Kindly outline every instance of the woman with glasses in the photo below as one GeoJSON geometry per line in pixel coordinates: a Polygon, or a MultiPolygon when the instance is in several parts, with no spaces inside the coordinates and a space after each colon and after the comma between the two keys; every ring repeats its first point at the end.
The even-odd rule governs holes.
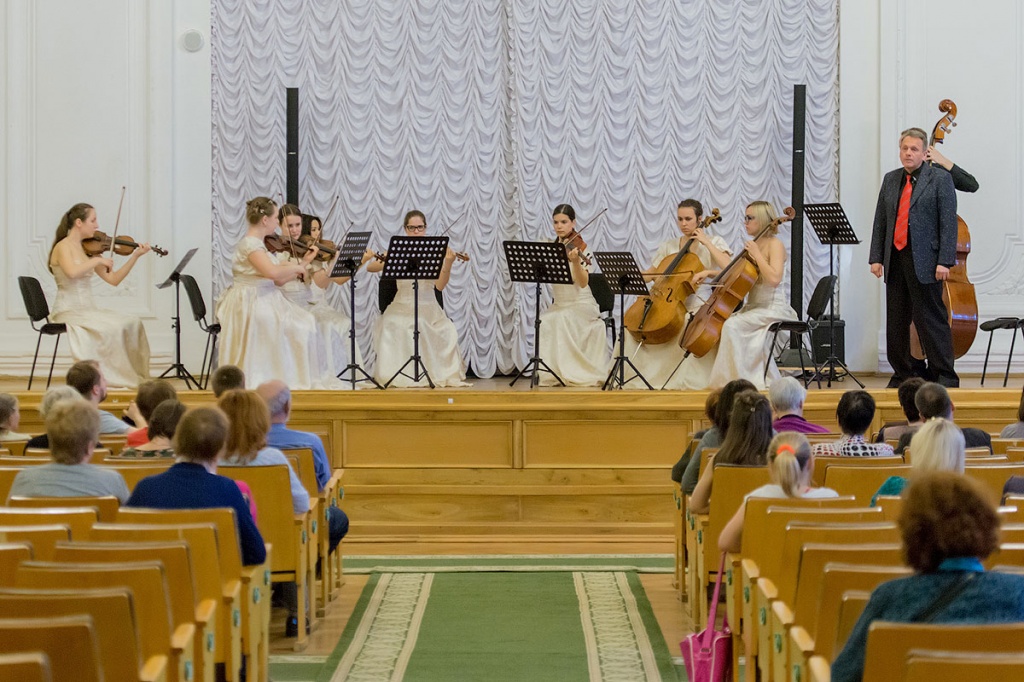
{"type": "MultiPolygon", "coordinates": [[[[776,235],[777,230],[770,230],[759,238],[753,239],[777,217],[773,206],[765,201],[756,201],[747,206],[744,219],[746,231],[751,238],[743,247],[759,271],[758,278],[748,295],[741,310],[728,318],[723,325],[716,358],[709,377],[709,387],[723,386],[732,379],[742,378],[749,380],[760,390],[766,389],[764,369],[771,353],[768,328],[773,322],[798,319],[781,288],[787,256],[785,246],[776,235]]],[[[773,362],[767,375],[771,380],[781,375],[773,362]]]]}
{"type": "MultiPolygon", "coordinates": [[[[436,280],[419,280],[418,289],[419,317],[419,350],[424,367],[436,387],[465,386],[465,366],[458,343],[458,334],[453,322],[446,316],[435,295],[435,290],[442,291],[448,283],[456,254],[450,247],[446,253],[440,274],[436,280]]],[[[413,354],[414,293],[412,280],[397,280],[397,295],[375,323],[373,346],[376,357],[374,376],[381,385],[391,379],[413,354]]],[[[427,225],[424,213],[414,209],[406,214],[403,222],[404,234],[410,237],[425,237],[427,225]]],[[[429,386],[425,378],[417,382],[406,376],[398,375],[390,385],[401,387],[424,387],[429,386]]],[[[384,267],[382,260],[372,260],[367,266],[368,272],[380,272],[384,267]]],[[[410,365],[403,371],[411,374],[413,369],[410,365]]]]}

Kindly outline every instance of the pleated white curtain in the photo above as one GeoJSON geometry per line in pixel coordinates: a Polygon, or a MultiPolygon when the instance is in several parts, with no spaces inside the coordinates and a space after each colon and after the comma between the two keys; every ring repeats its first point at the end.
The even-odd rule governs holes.
{"type": "MultiPolygon", "coordinates": [[[[790,202],[792,84],[807,83],[806,200],[834,201],[838,184],[838,14],[835,0],[632,0],[549,3],[538,0],[290,1],[215,0],[213,6],[213,235],[215,292],[230,284],[230,257],[244,230],[244,203],[250,197],[285,191],[285,87],[300,87],[300,208],[324,217],[335,196],[340,197],[325,236],[338,239],[350,224],[374,232],[373,246],[383,250],[409,208],[424,210],[433,235],[463,214],[450,233],[452,246],[471,254],[470,264],[456,264],[444,306],[458,328],[463,353],[479,377],[510,371],[527,360],[533,333],[533,292],[528,286],[508,284],[501,243],[505,239],[551,239],[550,211],[557,203],[572,203],[582,224],[606,206],[610,211],[584,233],[591,250],[629,250],[645,265],[658,244],[675,233],[675,204],[689,196],[721,208],[725,219],[717,229],[736,250],[742,246],[742,209],[752,200],[767,199],[780,208],[790,202]]],[[[376,277],[358,278],[357,311],[360,344],[370,364],[370,329],[377,314],[376,277]]],[[[828,254],[806,227],[805,298],[828,266],[828,254]]],[[[347,289],[332,287],[333,303],[348,306],[347,289]]]]}

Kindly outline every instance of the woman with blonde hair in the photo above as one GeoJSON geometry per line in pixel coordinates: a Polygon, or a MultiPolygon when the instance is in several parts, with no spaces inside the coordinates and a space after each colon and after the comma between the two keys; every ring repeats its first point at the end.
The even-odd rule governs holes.
{"type": "Polygon", "coordinates": [[[16,431],[20,422],[20,414],[19,403],[17,397],[11,394],[5,393],[0,393],[0,442],[27,440],[30,436],[16,431]]]}
{"type": "MultiPolygon", "coordinates": [[[[913,435],[909,446],[912,453],[910,464],[912,476],[925,471],[949,471],[963,475],[965,468],[965,438],[961,430],[952,422],[943,418],[935,417],[930,419],[913,435]]],[[[885,481],[873,497],[871,503],[874,507],[879,496],[899,496],[908,484],[908,478],[893,475],[885,481]]]]}
{"type": "Polygon", "coordinates": [[[814,466],[814,460],[811,448],[806,437],[799,432],[782,432],[774,437],[768,447],[768,462],[770,482],[746,495],[742,504],[720,534],[719,546],[723,551],[740,552],[744,522],[746,500],[752,498],[775,498],[782,499],[799,498],[814,499],[838,497],[838,493],[831,489],[823,487],[816,488],[811,486],[811,476],[814,466]]]}

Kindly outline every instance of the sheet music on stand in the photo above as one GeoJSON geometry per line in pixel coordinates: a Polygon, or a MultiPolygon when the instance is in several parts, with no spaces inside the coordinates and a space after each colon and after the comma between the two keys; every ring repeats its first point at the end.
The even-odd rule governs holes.
{"type": "Polygon", "coordinates": [[[198,248],[191,248],[179,262],[166,280],[156,286],[156,288],[161,289],[168,288],[179,279],[181,274],[190,262],[194,255],[198,252],[198,248]]]}
{"type": "Polygon", "coordinates": [[[350,232],[338,249],[337,259],[329,277],[352,277],[359,267],[372,235],[368,230],[363,232],[350,232]]]}
{"type": "Polygon", "coordinates": [[[650,295],[647,284],[633,255],[628,252],[596,252],[594,256],[613,293],[617,293],[620,305],[619,336],[619,352],[601,390],[622,388],[631,381],[638,379],[644,383],[649,390],[654,390],[652,386],[625,353],[625,326],[624,322],[625,308],[624,298],[626,294],[645,297],[650,295]],[[628,365],[634,375],[627,379],[624,372],[628,365]]]}
{"type": "MultiPolygon", "coordinates": [[[[182,362],[181,353],[180,293],[181,275],[194,256],[198,252],[198,248],[191,248],[178,263],[166,280],[155,286],[159,289],[164,289],[169,287],[173,284],[175,288],[175,313],[171,323],[175,339],[175,362],[158,377],[165,378],[173,373],[173,378],[185,380],[187,390],[194,384],[197,390],[204,387],[194,378],[182,362]]],[[[205,367],[205,353],[204,355],[204,369],[205,367]]],[[[211,359],[211,368],[213,363],[211,359]]]]}
{"type": "Polygon", "coordinates": [[[349,340],[349,363],[336,377],[342,380],[350,382],[354,390],[359,382],[369,382],[377,388],[384,388],[357,362],[356,337],[355,327],[356,321],[355,293],[356,275],[371,237],[371,231],[350,232],[338,248],[337,258],[330,274],[330,278],[349,277],[349,315],[350,319],[349,340]]]}

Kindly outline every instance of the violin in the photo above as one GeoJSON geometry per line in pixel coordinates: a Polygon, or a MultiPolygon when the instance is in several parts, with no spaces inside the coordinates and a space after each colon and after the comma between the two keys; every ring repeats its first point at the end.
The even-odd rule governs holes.
{"type": "MultiPolygon", "coordinates": [[[[759,274],[758,268],[747,251],[743,250],[712,280],[711,285],[715,287],[713,293],[689,322],[680,340],[680,345],[687,353],[703,358],[719,341],[723,324],[738,307],[755,283],[759,274]]],[[[755,241],[784,223],[794,220],[796,213],[792,207],[786,207],[782,216],[770,222],[754,237],[755,241]]]]}
{"type": "Polygon", "coordinates": [[[608,208],[605,208],[578,230],[574,229],[567,236],[564,240],[559,239],[565,246],[567,253],[574,249],[578,250],[581,261],[589,267],[593,264],[591,258],[586,255],[585,250],[588,248],[580,233],[596,221],[602,215],[607,212],[608,208]]]}
{"type": "Polygon", "coordinates": [[[302,258],[313,244],[299,239],[294,239],[282,234],[276,233],[264,237],[264,244],[268,251],[272,253],[286,253],[297,258],[302,258]]]}
{"type": "MultiPolygon", "coordinates": [[[[666,343],[675,338],[685,326],[687,314],[685,299],[696,292],[696,286],[693,281],[695,275],[706,268],[698,256],[690,251],[696,237],[690,237],[680,251],[663,259],[656,268],[659,274],[652,287],[649,296],[638,298],[625,313],[624,319],[625,327],[637,342],[656,345],[666,343]]],[[[698,229],[707,229],[711,224],[721,221],[719,208],[715,208],[699,224],[698,229]]]]}
{"type": "Polygon", "coordinates": [[[334,258],[338,251],[338,247],[333,241],[325,240],[314,241],[311,235],[301,235],[297,241],[305,245],[306,250],[314,246],[319,250],[313,260],[324,262],[329,262],[334,258]]]}
{"type": "MultiPolygon", "coordinates": [[[[87,256],[99,256],[113,247],[113,253],[123,256],[131,255],[141,245],[129,236],[120,235],[113,239],[103,231],[96,231],[93,236],[82,240],[82,245],[87,256]]],[[[167,255],[168,251],[157,246],[150,246],[153,252],[162,257],[167,255]]]]}

